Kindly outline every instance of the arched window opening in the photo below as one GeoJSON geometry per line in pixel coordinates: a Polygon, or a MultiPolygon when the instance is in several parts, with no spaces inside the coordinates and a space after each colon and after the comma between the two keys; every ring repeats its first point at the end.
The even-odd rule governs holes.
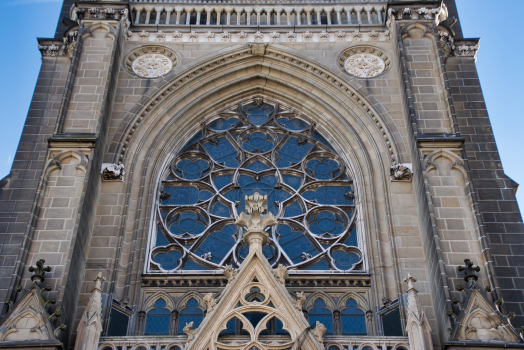
{"type": "Polygon", "coordinates": [[[298,270],[318,270],[361,271],[363,266],[363,255],[357,235],[353,182],[348,175],[348,168],[331,143],[322,135],[314,121],[286,107],[257,100],[220,111],[202,124],[202,129],[194,134],[169,164],[160,187],[156,232],[151,233],[151,243],[149,273],[179,272],[185,270],[209,271],[223,269],[227,264],[237,268],[248,255],[249,248],[243,241],[243,230],[234,225],[234,218],[245,209],[245,197],[257,192],[268,197],[268,210],[278,218],[278,225],[268,229],[269,243],[263,246],[263,252],[271,265],[276,266],[280,263],[298,270]]]}
{"type": "Polygon", "coordinates": [[[317,321],[323,324],[327,328],[326,334],[329,335],[333,334],[333,315],[331,310],[326,307],[326,302],[321,298],[317,298],[313,304],[313,308],[309,310],[308,315],[308,320],[311,327],[314,328],[316,327],[316,323],[317,321]]]}
{"type": "Polygon", "coordinates": [[[165,335],[169,334],[170,328],[171,312],[165,307],[167,303],[164,299],[160,298],[154,302],[154,308],[147,313],[146,320],[144,335],[165,335]]]}
{"type": "Polygon", "coordinates": [[[179,315],[178,334],[184,335],[183,329],[187,323],[193,322],[193,329],[198,328],[203,319],[204,315],[204,311],[198,307],[199,303],[197,299],[191,297],[186,303],[186,308],[180,311],[179,315]]]}
{"type": "Polygon", "coordinates": [[[356,300],[349,298],[345,304],[345,308],[341,312],[341,322],[342,334],[347,335],[367,335],[365,320],[365,312],[358,308],[358,304],[356,300]]]}

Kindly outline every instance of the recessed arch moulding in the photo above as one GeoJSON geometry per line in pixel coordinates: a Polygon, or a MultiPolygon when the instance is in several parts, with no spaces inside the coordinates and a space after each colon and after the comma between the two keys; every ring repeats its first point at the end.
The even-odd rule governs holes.
{"type": "Polygon", "coordinates": [[[317,129],[336,147],[336,151],[348,167],[348,175],[353,179],[359,216],[357,220],[365,256],[364,269],[366,273],[374,271],[372,275],[376,301],[370,301],[377,305],[380,298],[396,299],[398,293],[396,281],[387,280],[385,276],[395,276],[399,273],[392,256],[392,231],[388,201],[390,163],[407,161],[399,150],[407,149],[397,132],[389,130],[387,126],[393,123],[389,117],[374,110],[371,103],[341,77],[300,57],[291,58],[304,64],[293,64],[285,60],[282,53],[265,52],[265,56],[257,56],[248,51],[238,56],[237,49],[222,53],[222,57],[234,57],[202,74],[198,73],[170,89],[186,73],[190,75],[202,67],[164,77],[156,95],[151,95],[138,103],[127,115],[119,128],[122,139],[114,138],[110,149],[117,151],[106,157],[106,161],[121,162],[126,165],[124,219],[126,224],[122,226],[123,241],[121,250],[133,252],[120,258],[115,294],[116,299],[129,298],[129,302],[136,305],[139,294],[135,283],[128,283],[133,277],[143,273],[148,250],[146,243],[150,233],[156,225],[154,209],[160,189],[159,183],[168,165],[191,136],[195,134],[203,121],[218,111],[234,107],[240,103],[247,103],[257,97],[273,103],[280,103],[292,110],[307,116],[317,125],[317,129]]]}

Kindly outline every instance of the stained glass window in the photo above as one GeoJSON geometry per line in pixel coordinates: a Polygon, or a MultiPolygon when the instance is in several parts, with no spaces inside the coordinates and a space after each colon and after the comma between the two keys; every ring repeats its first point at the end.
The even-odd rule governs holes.
{"type": "Polygon", "coordinates": [[[317,321],[323,324],[326,328],[326,334],[329,335],[333,334],[333,318],[332,311],[326,307],[326,302],[322,298],[318,298],[313,302],[314,308],[310,309],[308,313],[308,320],[311,327],[314,328],[316,327],[316,323],[317,321]]]}
{"type": "Polygon", "coordinates": [[[159,298],[154,304],[154,308],[147,313],[145,329],[144,335],[164,335],[169,334],[170,328],[171,312],[165,308],[166,304],[166,300],[159,298]]]}
{"type": "Polygon", "coordinates": [[[183,329],[187,323],[193,322],[193,329],[198,328],[203,319],[204,315],[203,310],[199,308],[199,302],[194,298],[190,298],[186,303],[186,307],[180,311],[179,315],[178,334],[184,335],[183,329]]]}
{"type": "Polygon", "coordinates": [[[347,335],[367,335],[365,320],[365,315],[363,311],[357,307],[358,304],[356,300],[349,298],[345,304],[345,308],[341,312],[341,318],[342,334],[347,335]]]}
{"type": "Polygon", "coordinates": [[[243,230],[234,226],[234,218],[245,209],[245,196],[257,193],[268,196],[268,210],[278,218],[279,225],[267,229],[270,239],[263,252],[273,266],[283,264],[291,270],[325,270],[354,271],[361,270],[363,257],[357,234],[353,184],[343,160],[311,119],[279,104],[271,104],[255,98],[255,101],[219,112],[205,121],[171,162],[162,181],[157,213],[157,226],[152,238],[149,273],[175,272],[182,270],[209,271],[221,269],[226,265],[239,266],[249,251],[242,238],[243,230]]]}

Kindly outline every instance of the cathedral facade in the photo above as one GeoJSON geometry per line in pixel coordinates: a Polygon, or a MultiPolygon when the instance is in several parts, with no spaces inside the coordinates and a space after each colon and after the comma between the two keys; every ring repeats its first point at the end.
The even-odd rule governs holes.
{"type": "Polygon", "coordinates": [[[55,38],[38,38],[42,66],[12,170],[0,183],[2,229],[0,294],[5,301],[0,320],[0,349],[158,350],[400,350],[524,348],[524,228],[515,195],[518,185],[503,172],[475,66],[479,40],[463,37],[454,0],[423,1],[355,0],[64,0],[55,38]]]}

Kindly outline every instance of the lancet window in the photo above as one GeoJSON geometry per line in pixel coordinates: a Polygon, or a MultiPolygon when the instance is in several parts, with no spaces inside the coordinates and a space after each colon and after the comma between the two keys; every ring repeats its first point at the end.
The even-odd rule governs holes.
{"type": "Polygon", "coordinates": [[[178,273],[182,271],[209,271],[223,269],[226,265],[239,266],[248,253],[248,247],[242,240],[243,231],[234,225],[234,218],[245,209],[245,196],[257,192],[268,197],[268,208],[278,219],[279,224],[267,230],[271,239],[263,250],[271,265],[283,264],[290,270],[334,270],[347,273],[357,273],[363,270],[363,256],[356,224],[357,213],[354,201],[354,186],[345,163],[327,137],[310,118],[278,103],[268,103],[258,98],[249,102],[220,111],[203,122],[200,130],[193,135],[165,170],[160,186],[156,214],[156,230],[152,232],[147,273],[178,273]]]}

